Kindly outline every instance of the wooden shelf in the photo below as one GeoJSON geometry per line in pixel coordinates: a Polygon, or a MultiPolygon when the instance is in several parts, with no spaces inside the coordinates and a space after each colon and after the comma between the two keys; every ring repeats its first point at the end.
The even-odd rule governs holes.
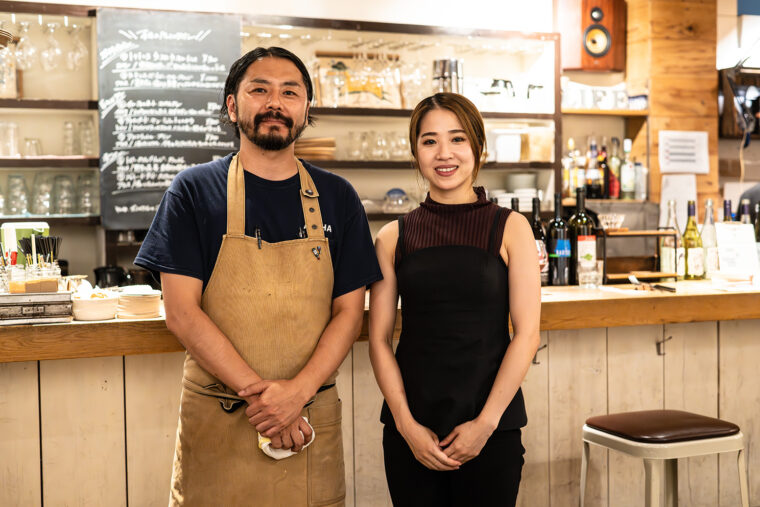
{"type": "Polygon", "coordinates": [[[27,109],[48,109],[71,110],[98,110],[98,102],[93,100],[59,100],[37,99],[0,99],[0,108],[27,109]]]}
{"type": "Polygon", "coordinates": [[[631,231],[611,230],[610,232],[606,232],[605,235],[608,237],[650,237],[673,236],[678,235],[678,231],[668,230],[635,230],[631,231]]]}
{"type": "MultiPolygon", "coordinates": [[[[312,164],[325,169],[348,169],[352,170],[371,169],[380,169],[409,170],[413,169],[412,163],[408,161],[388,160],[360,160],[356,161],[342,160],[312,160],[308,161],[312,164]]],[[[527,161],[525,162],[506,163],[488,162],[481,168],[484,170],[501,170],[524,169],[553,169],[555,165],[551,162],[533,162],[527,161]]]]}
{"type": "Polygon", "coordinates": [[[89,226],[94,225],[100,225],[101,221],[101,217],[99,215],[87,216],[77,215],[71,216],[54,216],[46,215],[40,216],[33,215],[29,216],[0,216],[0,223],[8,222],[27,221],[40,221],[48,223],[51,227],[59,225],[85,225],[89,226]]]}
{"type": "Polygon", "coordinates": [[[85,167],[99,167],[99,157],[70,156],[52,157],[42,156],[44,157],[0,157],[0,168],[35,168],[58,167],[76,168],[85,167]]]}
{"type": "Polygon", "coordinates": [[[607,279],[613,281],[627,281],[629,275],[634,274],[638,280],[648,280],[666,278],[677,278],[677,273],[658,272],[634,271],[633,272],[623,273],[607,273],[607,279]]]}
{"type": "MultiPolygon", "coordinates": [[[[380,117],[402,117],[407,118],[411,116],[412,110],[406,109],[372,108],[358,108],[340,107],[336,108],[322,107],[315,107],[311,109],[312,114],[316,116],[354,116],[365,117],[369,116],[380,117]]],[[[554,114],[534,113],[517,113],[495,112],[481,112],[483,119],[520,119],[533,120],[537,119],[546,120],[550,120],[554,119],[554,114]]]]}
{"type": "Polygon", "coordinates": [[[612,110],[582,109],[562,109],[562,114],[565,115],[592,116],[608,116],[631,117],[645,117],[649,115],[649,110],[628,110],[616,109],[612,110]]]}

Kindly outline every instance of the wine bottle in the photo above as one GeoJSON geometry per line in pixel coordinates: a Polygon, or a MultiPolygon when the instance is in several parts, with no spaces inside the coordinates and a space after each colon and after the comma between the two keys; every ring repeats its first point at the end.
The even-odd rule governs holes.
{"type": "Polygon", "coordinates": [[[742,199],[740,209],[741,213],[740,222],[746,224],[752,224],[750,212],[750,203],[749,199],[742,199]]]}
{"type": "Polygon", "coordinates": [[[512,198],[511,199],[511,209],[518,212],[520,211],[519,208],[519,198],[514,197],[512,198]]]}
{"type": "Polygon", "coordinates": [[[562,216],[562,204],[561,195],[557,193],[554,198],[554,219],[549,222],[547,226],[549,269],[549,284],[553,286],[569,285],[571,248],[567,225],[562,216]]]}
{"type": "Polygon", "coordinates": [[[568,150],[566,155],[562,159],[562,166],[563,170],[562,177],[562,194],[567,197],[571,197],[573,193],[575,186],[574,178],[576,177],[575,164],[575,158],[574,154],[575,148],[574,138],[569,138],[567,144],[568,150]]]}
{"type": "Polygon", "coordinates": [[[754,212],[755,210],[755,217],[754,224],[755,236],[758,259],[760,262],[760,202],[755,204],[754,212]]]}
{"type": "Polygon", "coordinates": [[[705,261],[705,278],[711,278],[713,274],[717,272],[719,268],[718,263],[718,259],[717,238],[713,214],[713,203],[712,199],[707,199],[705,205],[704,223],[700,232],[704,249],[705,261]]]}
{"type": "Polygon", "coordinates": [[[631,139],[624,139],[623,147],[624,155],[620,169],[620,178],[621,182],[620,199],[635,199],[635,181],[636,177],[634,164],[630,154],[632,147],[632,143],[631,139]]]}
{"type": "Polygon", "coordinates": [[[732,222],[733,218],[731,208],[732,208],[732,204],[731,200],[724,200],[723,205],[723,222],[732,222]]]}
{"type": "Polygon", "coordinates": [[[676,208],[676,204],[674,200],[669,200],[667,204],[668,206],[668,213],[666,229],[674,231],[678,234],[671,236],[663,236],[660,240],[660,271],[667,273],[676,273],[678,279],[683,279],[685,272],[685,254],[680,229],[677,222],[676,208]]]}
{"type": "Polygon", "coordinates": [[[541,285],[544,286],[548,285],[549,275],[549,269],[546,245],[546,238],[543,226],[540,219],[540,199],[536,197],[532,201],[532,228],[539,259],[541,285]]]}
{"type": "Polygon", "coordinates": [[[571,247],[570,284],[579,285],[579,269],[581,265],[586,269],[591,269],[596,266],[596,236],[594,230],[595,225],[593,220],[585,211],[585,191],[582,187],[576,190],[576,211],[571,217],[568,223],[570,233],[571,247]]]}
{"type": "Polygon", "coordinates": [[[602,190],[602,176],[599,167],[599,156],[597,143],[595,137],[589,137],[589,147],[587,153],[586,185],[585,184],[587,198],[594,198],[598,199],[603,197],[602,190]]]}
{"type": "Polygon", "coordinates": [[[685,251],[685,269],[684,279],[689,280],[703,279],[705,276],[704,251],[701,237],[697,227],[696,218],[696,208],[695,201],[688,201],[688,215],[687,224],[683,236],[683,240],[685,251]]]}
{"type": "Polygon", "coordinates": [[[620,195],[620,178],[621,160],[619,155],[620,147],[620,142],[618,138],[612,138],[612,144],[611,153],[608,159],[608,178],[609,182],[608,189],[610,199],[619,199],[620,195]]]}

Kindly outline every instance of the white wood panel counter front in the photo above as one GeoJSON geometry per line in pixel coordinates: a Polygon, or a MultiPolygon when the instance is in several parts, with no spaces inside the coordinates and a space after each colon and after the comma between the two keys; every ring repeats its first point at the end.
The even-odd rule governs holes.
{"type": "MultiPolygon", "coordinates": [[[[760,292],[722,293],[703,283],[679,283],[677,294],[608,290],[585,291],[575,287],[544,288],[542,298],[542,343],[548,347],[540,351],[523,385],[530,422],[522,434],[527,452],[519,503],[526,506],[577,505],[582,424],[588,416],[627,410],[666,408],[684,409],[736,422],[747,436],[751,505],[760,505],[760,388],[756,359],[760,354],[760,292]],[[664,355],[658,355],[657,342],[663,342],[664,355]]],[[[180,389],[183,350],[159,318],[148,321],[118,321],[0,328],[0,505],[163,505],[167,502],[180,389]]],[[[382,400],[369,364],[365,331],[342,366],[338,381],[343,405],[347,479],[347,505],[368,506],[390,505],[383,472],[379,413],[382,400]]],[[[683,504],[693,506],[737,505],[738,489],[734,456],[685,459],[680,465],[679,495],[683,504]]],[[[644,491],[642,463],[618,454],[592,449],[589,477],[589,505],[641,505],[644,491]]]]}

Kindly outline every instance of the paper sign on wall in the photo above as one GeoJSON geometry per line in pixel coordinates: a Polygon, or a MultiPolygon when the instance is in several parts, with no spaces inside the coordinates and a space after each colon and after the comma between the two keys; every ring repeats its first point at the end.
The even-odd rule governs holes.
{"type": "Polygon", "coordinates": [[[721,274],[752,274],[758,272],[759,264],[754,235],[754,230],[752,224],[724,223],[715,223],[720,269],[721,274]]]}
{"type": "Polygon", "coordinates": [[[659,163],[661,173],[688,173],[705,174],[709,173],[708,133],[700,131],[676,131],[660,130],[659,135],[659,163]]]}

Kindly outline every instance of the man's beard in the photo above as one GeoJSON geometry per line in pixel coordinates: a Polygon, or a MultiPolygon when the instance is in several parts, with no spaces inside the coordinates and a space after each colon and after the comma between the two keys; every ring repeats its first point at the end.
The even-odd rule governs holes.
{"type": "Polygon", "coordinates": [[[294,123],[292,119],[276,111],[269,111],[269,112],[258,114],[253,117],[253,122],[251,122],[249,117],[242,117],[238,118],[238,126],[241,132],[253,143],[264,150],[271,151],[277,151],[285,149],[289,146],[299,137],[306,127],[306,122],[293,128],[294,123]],[[272,119],[282,121],[287,130],[287,134],[283,136],[271,128],[267,133],[260,132],[261,122],[272,119]]]}

